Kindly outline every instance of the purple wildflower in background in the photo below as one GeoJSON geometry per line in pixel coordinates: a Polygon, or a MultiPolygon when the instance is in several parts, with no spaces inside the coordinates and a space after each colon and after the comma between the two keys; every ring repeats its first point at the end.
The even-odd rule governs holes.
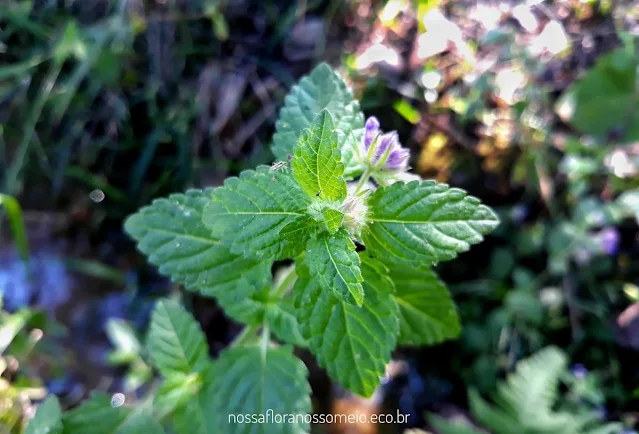
{"type": "Polygon", "coordinates": [[[583,364],[577,363],[579,364],[574,364],[571,369],[572,372],[575,377],[581,380],[585,379],[586,375],[587,375],[588,371],[583,364]]]}
{"type": "Polygon", "coordinates": [[[609,255],[615,255],[618,251],[620,238],[619,233],[617,229],[613,227],[608,227],[601,230],[598,234],[598,238],[600,247],[602,251],[609,255]]]}
{"type": "Polygon", "coordinates": [[[518,224],[523,222],[528,216],[529,214],[529,210],[527,205],[525,204],[518,204],[513,207],[511,211],[511,217],[513,221],[514,222],[518,224]]]}
{"type": "Polygon", "coordinates": [[[402,172],[407,170],[410,153],[408,149],[402,147],[396,131],[383,134],[380,129],[380,124],[376,117],[369,117],[365,125],[365,130],[363,144],[363,148],[360,153],[368,160],[368,164],[376,168],[388,171],[397,172],[402,172]]]}
{"type": "Polygon", "coordinates": [[[608,417],[608,412],[605,406],[600,405],[596,407],[595,411],[598,416],[600,420],[606,420],[608,417]]]}

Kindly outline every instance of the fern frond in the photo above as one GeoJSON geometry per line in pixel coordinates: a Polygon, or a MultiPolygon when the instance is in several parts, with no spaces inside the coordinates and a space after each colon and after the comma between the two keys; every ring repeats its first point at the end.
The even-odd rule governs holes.
{"type": "Polygon", "coordinates": [[[469,392],[469,402],[472,413],[480,423],[496,433],[511,433],[520,432],[520,426],[516,414],[512,414],[497,407],[491,405],[481,397],[477,391],[471,389],[469,392]]]}
{"type": "Polygon", "coordinates": [[[522,420],[533,420],[537,419],[541,410],[545,412],[550,410],[557,397],[557,388],[561,374],[567,368],[567,359],[563,352],[555,347],[548,347],[517,364],[515,372],[509,375],[506,382],[498,385],[497,395],[499,398],[499,402],[504,409],[508,408],[522,420]]]}
{"type": "MultiPolygon", "coordinates": [[[[489,403],[474,390],[469,390],[469,403],[472,414],[482,426],[494,434],[614,434],[619,432],[621,424],[611,423],[602,425],[598,417],[589,411],[579,414],[558,411],[554,411],[553,407],[558,397],[558,388],[560,377],[567,367],[567,358],[561,350],[555,347],[547,347],[517,365],[515,372],[509,375],[506,380],[498,385],[494,401],[495,405],[489,403]]],[[[449,421],[432,416],[430,420],[435,428],[442,434],[472,434],[482,432],[470,426],[454,421],[449,421]]]]}

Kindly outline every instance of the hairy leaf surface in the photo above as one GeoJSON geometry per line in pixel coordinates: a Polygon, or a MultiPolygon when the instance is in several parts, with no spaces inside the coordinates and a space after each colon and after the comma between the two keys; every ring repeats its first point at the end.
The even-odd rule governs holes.
{"type": "Polygon", "coordinates": [[[344,219],[344,214],[337,210],[330,208],[325,208],[321,211],[324,218],[324,222],[327,230],[330,234],[335,234],[340,227],[344,219]]]}
{"type": "Polygon", "coordinates": [[[270,281],[270,263],[256,259],[250,259],[241,254],[232,254],[229,246],[221,243],[202,222],[202,215],[204,207],[210,200],[212,189],[206,190],[191,190],[183,194],[173,194],[167,198],[157,199],[149,206],[145,207],[128,218],[125,224],[125,229],[138,243],[138,249],[147,255],[150,262],[158,267],[161,273],[171,277],[173,281],[184,283],[187,289],[200,292],[205,295],[217,297],[224,308],[232,310],[231,315],[240,322],[247,319],[234,306],[253,293],[260,289],[270,281]]]}
{"type": "Polygon", "coordinates": [[[310,215],[304,215],[297,218],[282,228],[279,235],[285,243],[283,249],[282,256],[286,258],[294,258],[300,255],[305,249],[307,244],[310,240],[317,232],[319,228],[319,224],[310,215]]]}
{"type": "Polygon", "coordinates": [[[455,305],[446,286],[439,279],[435,272],[429,268],[406,265],[389,264],[390,277],[393,281],[395,288],[394,297],[399,307],[400,331],[398,343],[402,345],[433,345],[445,340],[458,337],[461,331],[461,327],[455,305]]]}
{"type": "Polygon", "coordinates": [[[294,156],[291,161],[294,177],[310,198],[316,197],[330,201],[343,201],[346,196],[346,184],[343,177],[344,167],[341,161],[341,153],[337,146],[337,135],[334,129],[333,120],[327,110],[323,110],[311,126],[302,133],[294,149],[294,156]]]}
{"type": "Polygon", "coordinates": [[[216,397],[219,396],[220,391],[213,388],[213,379],[216,375],[220,375],[215,363],[207,368],[202,374],[200,388],[195,394],[191,395],[187,402],[177,408],[174,414],[174,426],[177,434],[216,434],[220,433],[216,416],[213,410],[216,397]]]}
{"type": "Polygon", "coordinates": [[[113,405],[111,397],[102,393],[93,393],[90,398],[77,408],[65,414],[63,420],[63,434],[89,433],[94,434],[139,434],[141,425],[145,427],[145,433],[152,434],[160,434],[164,432],[157,423],[149,422],[150,418],[144,409],[133,410],[129,407],[113,405]]]}
{"type": "Polygon", "coordinates": [[[414,181],[407,184],[399,182],[375,191],[369,200],[370,218],[363,235],[365,245],[375,256],[397,262],[410,262],[421,265],[425,265],[454,258],[458,253],[467,251],[471,245],[478,243],[499,224],[499,220],[492,210],[480,203],[479,199],[468,195],[462,190],[432,181],[414,181]]]}
{"type": "Polygon", "coordinates": [[[305,266],[298,269],[299,278],[294,287],[299,321],[310,350],[316,357],[320,365],[326,369],[329,375],[347,389],[362,396],[370,396],[379,384],[396,343],[399,327],[397,306],[391,294],[392,282],[383,275],[384,267],[378,262],[369,258],[362,258],[362,269],[366,296],[365,303],[361,307],[342,301],[332,293],[322,289],[316,279],[312,279],[305,266]]]}
{"type": "Polygon", "coordinates": [[[187,374],[201,370],[208,364],[208,349],[205,336],[195,319],[177,302],[169,300],[162,300],[157,303],[152,315],[147,342],[149,352],[158,370],[167,377],[173,374],[187,374]]]}
{"type": "MultiPolygon", "coordinates": [[[[190,373],[188,374],[174,373],[169,376],[164,378],[163,382],[157,389],[153,398],[154,409],[160,414],[167,413],[171,413],[192,401],[194,396],[198,394],[203,385],[204,373],[190,373]]],[[[210,369],[212,362],[210,362],[205,370],[210,369]]]]}
{"type": "Polygon", "coordinates": [[[326,64],[320,64],[312,71],[310,75],[302,78],[299,83],[292,88],[279,115],[273,140],[272,150],[277,160],[286,161],[293,153],[293,149],[303,131],[309,127],[322,110],[327,109],[334,119],[338,147],[341,151],[342,161],[346,169],[346,175],[354,175],[362,171],[352,159],[358,141],[361,137],[364,125],[364,117],[359,108],[359,103],[355,100],[342,79],[326,64]]]}
{"type": "Polygon", "coordinates": [[[361,305],[364,299],[364,293],[362,285],[362,277],[360,269],[360,260],[355,250],[355,246],[347,232],[343,230],[333,235],[325,234],[319,236],[309,241],[306,257],[306,264],[309,268],[313,280],[318,282],[319,287],[327,292],[331,292],[344,301],[352,304],[361,305]]]}
{"type": "Polygon", "coordinates": [[[243,171],[240,176],[227,179],[223,186],[212,191],[212,200],[205,206],[203,220],[213,234],[231,248],[231,253],[266,259],[276,259],[281,257],[285,244],[279,235],[281,229],[300,216],[304,215],[311,200],[292,177],[290,170],[284,168],[274,171],[267,166],[260,166],[255,170],[243,171]]]}
{"type": "Polygon", "coordinates": [[[309,432],[310,427],[299,420],[289,423],[275,423],[272,419],[262,421],[265,423],[241,423],[232,416],[247,415],[266,416],[267,412],[275,415],[304,414],[311,412],[310,389],[307,379],[308,372],[303,362],[293,355],[292,350],[286,347],[273,348],[263,344],[236,347],[225,350],[216,363],[215,369],[217,373],[211,387],[216,391],[215,404],[211,411],[216,415],[218,432],[241,434],[300,434],[309,432]]]}
{"type": "Polygon", "coordinates": [[[289,296],[276,303],[271,303],[267,305],[265,318],[269,325],[270,329],[278,339],[285,343],[301,347],[306,347],[306,342],[302,335],[299,324],[297,320],[293,299],[289,296]]]}

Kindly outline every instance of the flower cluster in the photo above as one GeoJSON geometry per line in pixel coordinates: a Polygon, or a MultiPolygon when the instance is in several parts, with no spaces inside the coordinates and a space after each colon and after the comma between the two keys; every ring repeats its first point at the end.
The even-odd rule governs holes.
{"type": "Polygon", "coordinates": [[[376,117],[371,117],[366,121],[364,137],[360,145],[359,153],[363,163],[373,170],[378,170],[395,173],[403,172],[407,170],[410,153],[408,149],[402,147],[398,138],[397,132],[382,133],[379,122],[376,117]]]}

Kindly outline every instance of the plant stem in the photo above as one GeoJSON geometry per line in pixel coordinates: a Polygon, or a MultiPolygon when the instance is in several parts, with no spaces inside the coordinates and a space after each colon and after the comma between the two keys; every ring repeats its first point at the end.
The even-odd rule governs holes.
{"type": "MultiPolygon", "coordinates": [[[[262,339],[265,339],[264,336],[271,336],[267,324],[258,323],[260,324],[248,325],[242,330],[233,341],[230,346],[232,347],[244,345],[254,338],[259,329],[262,328],[262,339]]],[[[292,286],[297,279],[297,275],[295,272],[295,266],[291,265],[286,271],[284,276],[280,280],[278,284],[272,291],[269,298],[273,300],[280,300],[292,286]]]]}
{"type": "Polygon", "coordinates": [[[365,185],[366,183],[369,179],[372,173],[370,168],[367,168],[366,170],[361,177],[356,187],[355,194],[356,195],[360,192],[365,185]]]}
{"type": "Polygon", "coordinates": [[[265,324],[262,330],[262,334],[260,344],[260,346],[265,357],[269,344],[270,340],[270,332],[268,324],[265,324]]]}
{"type": "Polygon", "coordinates": [[[278,284],[272,291],[269,298],[274,299],[281,299],[286,293],[293,285],[297,279],[297,275],[295,271],[295,266],[291,265],[285,272],[286,273],[280,280],[278,284]]]}
{"type": "Polygon", "coordinates": [[[257,331],[258,331],[262,324],[253,324],[255,325],[246,326],[238,335],[233,341],[229,347],[234,347],[243,345],[252,339],[257,331]]]}

